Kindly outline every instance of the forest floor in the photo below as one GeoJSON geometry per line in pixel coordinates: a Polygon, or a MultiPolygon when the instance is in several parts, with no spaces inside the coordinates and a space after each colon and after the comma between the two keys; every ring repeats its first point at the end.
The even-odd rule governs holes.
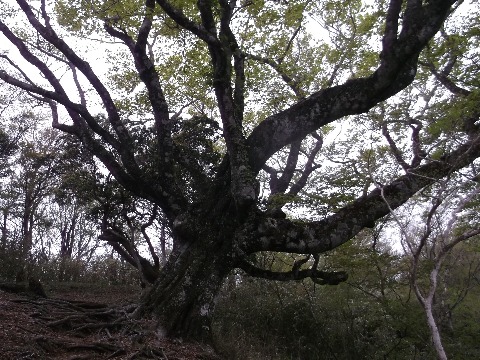
{"type": "Polygon", "coordinates": [[[185,343],[177,339],[161,338],[155,330],[155,322],[151,320],[133,320],[127,316],[133,309],[139,295],[138,288],[119,286],[98,287],[75,284],[65,284],[45,287],[48,298],[37,297],[32,295],[11,293],[0,290],[0,356],[1,360],[40,359],[84,360],[89,359],[140,359],[191,360],[195,359],[214,360],[221,359],[212,349],[200,344],[185,343]]]}

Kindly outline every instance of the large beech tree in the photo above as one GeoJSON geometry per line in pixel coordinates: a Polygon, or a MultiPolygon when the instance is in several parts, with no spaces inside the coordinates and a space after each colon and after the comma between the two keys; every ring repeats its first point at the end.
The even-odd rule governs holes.
{"type": "MultiPolygon", "coordinates": [[[[473,95],[475,83],[456,83],[452,75],[462,51],[453,52],[445,45],[443,50],[433,42],[438,33],[449,36],[444,24],[463,1],[449,0],[389,0],[366,5],[359,1],[303,1],[169,0],[81,1],[77,2],[16,0],[6,3],[0,18],[0,30],[3,34],[0,78],[10,86],[21,88],[51,110],[53,127],[73,135],[103,164],[122,187],[157,206],[168,223],[173,241],[172,251],[134,315],[155,315],[166,334],[208,341],[214,300],[226,276],[238,267],[250,275],[275,280],[295,280],[309,278],[320,284],[338,284],[347,278],[346,272],[323,269],[318,256],[343,244],[434,182],[473,163],[480,153],[477,104],[471,100],[469,111],[455,113],[461,134],[454,143],[430,153],[419,144],[420,121],[405,121],[404,133],[412,132],[411,149],[402,153],[405,142],[394,137],[389,122],[382,122],[383,136],[401,171],[383,183],[371,181],[355,197],[342,200],[316,220],[292,219],[280,209],[300,197],[302,190],[319,170],[318,155],[322,151],[324,130],[342,118],[369,112],[411,85],[420,66],[454,98],[466,98],[473,95]],[[289,271],[277,272],[259,267],[254,254],[267,251],[303,254],[289,271]],[[99,47],[95,55],[109,54],[112,66],[104,77],[104,67],[83,57],[93,47],[99,47]],[[113,48],[102,44],[113,41],[124,48],[113,48]],[[316,28],[304,25],[313,19],[319,24],[316,28]],[[12,47],[21,55],[13,55],[12,47]]],[[[104,225],[102,237],[118,244],[126,241],[124,235],[104,225]]],[[[438,110],[436,122],[452,115],[438,110]]]]}

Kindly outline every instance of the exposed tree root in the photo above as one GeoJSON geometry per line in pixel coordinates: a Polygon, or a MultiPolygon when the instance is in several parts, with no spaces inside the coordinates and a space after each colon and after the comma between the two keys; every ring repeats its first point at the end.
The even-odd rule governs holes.
{"type": "Polygon", "coordinates": [[[117,359],[160,359],[164,360],[187,359],[219,359],[212,351],[199,345],[191,344],[185,344],[161,337],[156,330],[156,322],[148,319],[135,319],[130,316],[136,307],[134,305],[118,306],[88,302],[26,296],[16,296],[10,300],[10,308],[15,307],[21,309],[22,319],[15,327],[23,332],[24,338],[28,338],[26,349],[37,358],[45,358],[74,360],[117,359]]]}
{"type": "Polygon", "coordinates": [[[55,339],[48,337],[41,336],[34,339],[38,345],[39,345],[48,352],[53,350],[54,351],[58,349],[65,349],[70,351],[83,350],[98,352],[100,353],[111,352],[115,353],[123,349],[113,345],[106,343],[94,342],[96,343],[74,343],[63,340],[55,339]]]}
{"type": "Polygon", "coordinates": [[[146,359],[144,358],[153,359],[168,359],[163,350],[164,349],[153,349],[147,346],[145,346],[145,347],[135,353],[128,358],[129,360],[140,359],[146,359]]]}
{"type": "MultiPolygon", "coordinates": [[[[67,339],[43,335],[33,338],[34,342],[47,354],[53,355],[66,352],[79,353],[94,353],[104,356],[100,358],[111,359],[126,355],[127,351],[122,343],[116,340],[115,335],[120,334],[132,338],[131,343],[145,341],[138,338],[145,333],[145,322],[129,319],[128,315],[132,308],[112,307],[105,304],[62,300],[49,298],[30,298],[26,297],[12,300],[12,302],[31,305],[35,310],[30,316],[55,331],[72,335],[79,340],[71,342],[71,338],[67,339]],[[92,335],[106,341],[91,341],[92,335]]],[[[148,351],[143,348],[136,351],[133,356],[140,354],[138,358],[166,359],[161,356],[162,350],[151,349],[148,351]]],[[[81,355],[75,355],[74,359],[92,358],[92,355],[81,355]]]]}

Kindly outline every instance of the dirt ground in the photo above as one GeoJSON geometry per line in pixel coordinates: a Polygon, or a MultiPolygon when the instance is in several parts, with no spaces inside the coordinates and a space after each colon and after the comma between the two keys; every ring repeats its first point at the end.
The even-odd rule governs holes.
{"type": "Polygon", "coordinates": [[[138,290],[122,286],[102,288],[95,288],[76,285],[64,285],[56,287],[46,287],[47,299],[26,294],[17,294],[0,290],[0,360],[53,359],[78,360],[95,359],[141,359],[190,360],[194,359],[215,360],[222,359],[209,348],[203,345],[185,343],[177,339],[160,338],[155,329],[154,320],[132,320],[127,316],[134,308],[133,304],[138,298],[138,290]]]}

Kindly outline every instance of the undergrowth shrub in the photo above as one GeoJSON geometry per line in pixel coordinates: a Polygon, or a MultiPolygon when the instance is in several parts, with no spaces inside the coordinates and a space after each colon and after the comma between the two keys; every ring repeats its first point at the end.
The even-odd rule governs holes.
{"type": "Polygon", "coordinates": [[[19,252],[12,248],[5,249],[0,248],[0,282],[13,282],[17,280],[18,272],[20,268],[24,268],[25,276],[25,280],[30,277],[35,278],[45,283],[54,282],[70,282],[93,283],[101,285],[138,285],[140,281],[138,270],[133,267],[129,264],[115,257],[108,255],[101,255],[94,257],[88,261],[82,259],[55,257],[49,259],[37,253],[32,253],[26,262],[21,260],[19,252]]]}
{"type": "Polygon", "coordinates": [[[0,247],[0,277],[1,281],[6,282],[14,281],[18,270],[20,254],[15,248],[8,246],[10,247],[0,247]]]}
{"type": "Polygon", "coordinates": [[[213,331],[218,351],[228,359],[296,359],[300,360],[359,359],[413,359],[417,353],[417,358],[428,359],[429,339],[420,310],[415,303],[412,309],[396,308],[377,302],[345,283],[335,286],[315,286],[310,281],[283,283],[247,278],[234,284],[230,283],[226,285],[218,301],[213,326],[213,331]],[[417,320],[411,324],[408,333],[401,329],[407,321],[404,312],[407,312],[417,320]],[[417,347],[415,342],[423,343],[423,352],[417,347]]]}
{"type": "Polygon", "coordinates": [[[216,337],[218,350],[229,359],[327,359],[325,350],[324,331],[322,321],[314,316],[312,305],[307,298],[299,294],[302,284],[290,284],[291,286],[260,280],[248,280],[234,288],[226,289],[218,301],[214,322],[214,336],[216,337]]]}

